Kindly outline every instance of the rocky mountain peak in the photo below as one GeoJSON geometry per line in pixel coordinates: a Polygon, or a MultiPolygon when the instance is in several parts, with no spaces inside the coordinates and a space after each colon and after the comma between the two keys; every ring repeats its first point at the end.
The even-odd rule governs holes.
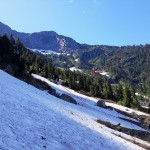
{"type": "Polygon", "coordinates": [[[33,49],[49,50],[56,51],[62,51],[60,52],[69,51],[74,51],[81,48],[82,45],[78,43],[74,40],[73,39],[62,35],[58,35],[55,31],[45,31],[30,33],[24,33],[18,32],[14,30],[13,30],[8,26],[0,22],[0,35],[6,34],[6,35],[10,36],[11,34],[15,37],[13,38],[18,38],[23,42],[26,47],[33,49]]]}

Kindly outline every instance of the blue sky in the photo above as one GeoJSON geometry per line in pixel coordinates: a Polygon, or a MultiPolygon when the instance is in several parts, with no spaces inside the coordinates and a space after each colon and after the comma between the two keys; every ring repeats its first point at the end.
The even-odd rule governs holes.
{"type": "Polygon", "coordinates": [[[150,43],[150,0],[2,0],[0,6],[0,21],[8,25],[13,29],[18,31],[32,33],[30,32],[47,31],[55,31],[59,34],[71,37],[80,43],[94,44],[117,45],[124,45],[143,44],[150,43]]]}

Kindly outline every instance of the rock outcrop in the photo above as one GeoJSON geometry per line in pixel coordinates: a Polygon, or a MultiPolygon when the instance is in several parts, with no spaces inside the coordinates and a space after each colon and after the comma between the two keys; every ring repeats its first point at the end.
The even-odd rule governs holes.
{"type": "Polygon", "coordinates": [[[75,104],[77,104],[77,103],[71,96],[64,94],[63,93],[60,97],[60,99],[62,99],[68,102],[75,104]]]}
{"type": "Polygon", "coordinates": [[[97,106],[104,108],[107,108],[106,104],[105,106],[105,101],[104,100],[100,100],[97,102],[97,106]]]}

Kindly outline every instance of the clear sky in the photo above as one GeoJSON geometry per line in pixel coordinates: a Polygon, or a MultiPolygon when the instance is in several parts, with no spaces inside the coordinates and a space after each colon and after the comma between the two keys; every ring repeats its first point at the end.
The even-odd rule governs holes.
{"type": "Polygon", "coordinates": [[[8,25],[13,29],[18,31],[32,33],[30,32],[47,31],[55,31],[59,34],[71,37],[80,43],[95,44],[120,45],[124,45],[143,44],[150,43],[150,0],[1,0],[0,5],[0,21],[8,25]]]}

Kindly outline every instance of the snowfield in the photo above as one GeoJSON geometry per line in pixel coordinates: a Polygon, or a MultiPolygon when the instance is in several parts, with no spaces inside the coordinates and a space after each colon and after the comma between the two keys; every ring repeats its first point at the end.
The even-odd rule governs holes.
{"type": "MultiPolygon", "coordinates": [[[[52,88],[56,90],[56,92],[60,94],[60,95],[64,93],[65,94],[69,95],[74,98],[77,102],[85,108],[88,108],[84,111],[89,111],[85,113],[87,113],[93,117],[98,118],[104,121],[108,121],[112,123],[117,125],[119,123],[123,126],[129,128],[139,130],[144,130],[144,129],[138,126],[125,121],[117,117],[120,117],[132,120],[138,122],[138,120],[133,119],[116,112],[116,111],[104,109],[104,108],[97,107],[95,106],[98,100],[94,98],[86,96],[82,94],[75,92],[75,91],[63,86],[58,83],[59,84],[55,84],[51,82],[47,79],[38,75],[34,74],[32,74],[33,77],[42,81],[46,83],[52,87],[52,88]]],[[[107,106],[111,106],[118,109],[122,110],[126,112],[131,113],[133,112],[138,114],[141,115],[148,115],[148,114],[138,111],[132,109],[119,105],[112,103],[105,102],[107,106]]]]}
{"type": "Polygon", "coordinates": [[[150,117],[150,115],[140,111],[131,109],[129,108],[127,108],[123,106],[112,103],[110,103],[106,102],[106,105],[109,106],[113,107],[128,113],[136,113],[138,115],[145,115],[150,117]]]}
{"type": "Polygon", "coordinates": [[[80,69],[75,68],[77,67],[72,67],[68,69],[72,71],[77,71],[82,72],[82,70],[80,69]]]}
{"type": "MultiPolygon", "coordinates": [[[[45,91],[42,91],[15,78],[0,70],[0,119],[1,117],[0,126],[0,149],[5,150],[41,150],[45,149],[50,150],[113,150],[140,150],[144,149],[115,135],[120,135],[128,139],[133,139],[132,137],[127,135],[110,129],[94,121],[99,118],[103,118],[107,117],[107,119],[118,123],[119,121],[116,116],[120,115],[114,111],[111,112],[95,106],[94,104],[96,100],[80,94],[76,94],[76,99],[80,104],[82,103],[84,105],[76,105],[66,102],[55,97],[49,94],[45,91]]],[[[51,83],[58,91],[63,92],[69,91],[60,85],[56,85],[51,83]]],[[[132,127],[128,123],[122,120],[121,124],[125,126],[132,127]]],[[[133,138],[137,141],[148,145],[149,144],[139,139],[133,138]]],[[[137,125],[132,128],[141,129],[137,125]]]]}
{"type": "Polygon", "coordinates": [[[94,71],[104,76],[110,77],[109,72],[107,72],[103,70],[104,71],[94,71]]]}
{"type": "Polygon", "coordinates": [[[44,55],[49,55],[53,54],[58,55],[68,55],[65,53],[59,53],[52,50],[44,50],[34,49],[30,49],[29,47],[30,50],[34,52],[38,52],[44,55]]]}

